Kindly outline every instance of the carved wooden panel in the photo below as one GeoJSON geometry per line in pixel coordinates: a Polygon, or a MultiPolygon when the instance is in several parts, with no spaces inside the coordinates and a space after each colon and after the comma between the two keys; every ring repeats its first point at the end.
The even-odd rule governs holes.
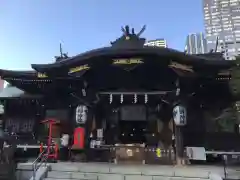
{"type": "Polygon", "coordinates": [[[22,133],[28,133],[33,132],[33,130],[35,123],[35,119],[30,119],[32,118],[27,119],[17,118],[10,118],[6,120],[5,125],[5,130],[9,131],[7,132],[22,133]]]}

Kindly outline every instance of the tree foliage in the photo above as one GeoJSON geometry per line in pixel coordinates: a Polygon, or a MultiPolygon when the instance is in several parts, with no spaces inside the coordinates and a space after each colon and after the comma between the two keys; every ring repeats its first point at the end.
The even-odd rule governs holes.
{"type": "Polygon", "coordinates": [[[230,71],[231,78],[229,82],[229,84],[230,90],[234,100],[232,104],[232,106],[229,110],[228,113],[222,113],[224,114],[228,114],[228,119],[236,120],[234,121],[238,124],[240,124],[240,56],[238,56],[235,58],[237,59],[232,61],[233,65],[230,71]]]}
{"type": "Polygon", "coordinates": [[[234,105],[233,103],[233,106],[228,107],[224,109],[218,109],[217,111],[217,107],[214,111],[213,109],[209,111],[204,113],[205,117],[207,120],[207,131],[212,132],[233,132],[234,130],[235,124],[238,124],[237,119],[238,119],[238,115],[234,105]]]}
{"type": "Polygon", "coordinates": [[[231,77],[231,81],[230,79],[229,85],[231,92],[233,96],[236,100],[240,100],[240,56],[236,57],[236,60],[233,61],[233,66],[230,71],[231,77]]]}
{"type": "Polygon", "coordinates": [[[221,131],[230,132],[234,129],[234,124],[240,124],[240,56],[239,56],[235,58],[237,59],[233,61],[232,60],[233,65],[230,71],[231,78],[229,82],[229,86],[233,99],[233,101],[230,106],[226,107],[225,109],[221,109],[218,113],[214,114],[213,111],[209,112],[211,114],[208,114],[208,119],[210,120],[209,124],[209,128],[213,130],[214,131],[221,131]]]}

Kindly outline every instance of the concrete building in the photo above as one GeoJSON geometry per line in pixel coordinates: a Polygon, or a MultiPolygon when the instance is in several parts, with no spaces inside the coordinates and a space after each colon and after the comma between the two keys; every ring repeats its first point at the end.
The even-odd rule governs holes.
{"type": "Polygon", "coordinates": [[[216,39],[219,38],[219,44],[217,48],[218,52],[223,52],[226,59],[231,60],[235,58],[235,56],[239,54],[240,50],[240,0],[203,0],[203,6],[205,26],[206,35],[207,43],[209,49],[215,49],[216,43],[216,39]]]}
{"type": "Polygon", "coordinates": [[[203,33],[193,33],[195,34],[190,34],[187,36],[185,48],[186,53],[191,54],[203,54],[208,52],[207,48],[207,44],[206,39],[203,33]]]}
{"type": "Polygon", "coordinates": [[[155,40],[151,40],[147,41],[144,45],[146,46],[150,46],[165,47],[166,49],[167,45],[167,41],[164,39],[157,39],[155,40]]]}

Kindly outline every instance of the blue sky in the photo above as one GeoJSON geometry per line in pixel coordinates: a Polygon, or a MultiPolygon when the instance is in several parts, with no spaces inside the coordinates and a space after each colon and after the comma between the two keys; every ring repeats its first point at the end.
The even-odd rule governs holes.
{"type": "Polygon", "coordinates": [[[109,45],[109,41],[117,39],[121,34],[121,27],[127,24],[133,27],[138,31],[145,24],[148,26],[143,36],[148,39],[163,38],[167,39],[169,47],[181,50],[183,50],[187,34],[193,32],[200,32],[204,30],[203,25],[202,0],[0,0],[0,69],[19,69],[21,70],[30,69],[30,63],[50,63],[54,61],[53,57],[59,54],[59,42],[63,42],[63,49],[70,55],[75,55],[91,49],[109,45]]]}

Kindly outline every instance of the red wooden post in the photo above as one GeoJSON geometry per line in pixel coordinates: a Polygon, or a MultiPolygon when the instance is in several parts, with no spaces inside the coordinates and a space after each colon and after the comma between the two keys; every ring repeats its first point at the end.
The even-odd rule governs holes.
{"type": "Polygon", "coordinates": [[[40,153],[44,152],[43,151],[43,143],[40,143],[40,153]]]}
{"type": "MultiPolygon", "coordinates": [[[[48,138],[47,153],[48,158],[52,158],[52,157],[56,158],[56,152],[52,153],[54,154],[51,153],[52,143],[52,129],[53,125],[57,123],[57,120],[52,119],[48,119],[41,122],[44,123],[48,124],[49,128],[48,138]]],[[[54,150],[55,152],[55,149],[54,150]]]]}

